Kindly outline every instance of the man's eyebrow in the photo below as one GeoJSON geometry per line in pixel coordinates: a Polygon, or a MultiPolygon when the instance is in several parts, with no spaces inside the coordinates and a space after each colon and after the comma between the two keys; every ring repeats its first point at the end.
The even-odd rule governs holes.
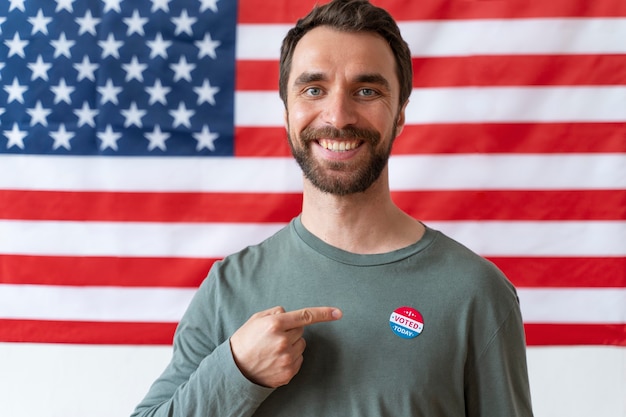
{"type": "Polygon", "coordinates": [[[297,77],[294,82],[295,85],[305,85],[314,82],[323,81],[327,79],[327,78],[323,73],[319,72],[304,72],[297,77]]]}
{"type": "Polygon", "coordinates": [[[390,91],[391,86],[388,80],[380,74],[376,73],[372,73],[370,74],[364,74],[358,75],[354,80],[358,83],[363,83],[379,85],[390,91]]]}

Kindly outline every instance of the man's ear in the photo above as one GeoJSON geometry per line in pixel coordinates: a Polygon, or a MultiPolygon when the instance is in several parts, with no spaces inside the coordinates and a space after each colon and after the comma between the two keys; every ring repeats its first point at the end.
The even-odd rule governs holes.
{"type": "Polygon", "coordinates": [[[402,132],[405,125],[405,112],[409,101],[407,100],[403,105],[398,113],[396,128],[395,137],[398,137],[401,133],[402,132]]]}

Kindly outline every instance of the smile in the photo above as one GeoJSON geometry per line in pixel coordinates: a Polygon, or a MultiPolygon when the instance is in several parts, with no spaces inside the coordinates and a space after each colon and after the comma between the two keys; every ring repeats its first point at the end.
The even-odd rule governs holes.
{"type": "Polygon", "coordinates": [[[358,148],[363,141],[355,140],[346,141],[346,140],[341,141],[326,139],[320,139],[318,142],[320,146],[327,150],[335,152],[342,152],[349,151],[358,148]]]}

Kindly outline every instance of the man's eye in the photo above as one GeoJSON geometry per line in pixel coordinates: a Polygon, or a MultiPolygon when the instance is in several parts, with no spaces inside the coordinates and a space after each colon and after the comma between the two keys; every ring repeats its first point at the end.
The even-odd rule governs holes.
{"type": "Polygon", "coordinates": [[[317,96],[321,95],[322,92],[320,88],[314,87],[310,87],[305,90],[305,94],[311,96],[317,96]]]}
{"type": "Polygon", "coordinates": [[[376,91],[373,89],[368,88],[364,88],[360,90],[359,91],[359,95],[367,97],[375,96],[376,95],[376,91]]]}

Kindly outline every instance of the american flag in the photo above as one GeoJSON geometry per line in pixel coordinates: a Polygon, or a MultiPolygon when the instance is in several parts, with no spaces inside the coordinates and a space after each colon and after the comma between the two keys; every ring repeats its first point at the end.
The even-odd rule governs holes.
{"type": "MultiPolygon", "coordinates": [[[[272,234],[300,212],[302,176],[289,154],[277,90],[279,45],[285,33],[316,1],[203,0],[7,0],[0,7],[0,342],[107,344],[168,344],[188,301],[214,261],[272,234]]],[[[529,345],[626,345],[626,2],[619,0],[505,0],[377,0],[396,17],[413,53],[415,75],[404,134],[397,140],[390,164],[391,185],[397,205],[434,228],[440,229],[496,263],[518,288],[529,345]]]]}

